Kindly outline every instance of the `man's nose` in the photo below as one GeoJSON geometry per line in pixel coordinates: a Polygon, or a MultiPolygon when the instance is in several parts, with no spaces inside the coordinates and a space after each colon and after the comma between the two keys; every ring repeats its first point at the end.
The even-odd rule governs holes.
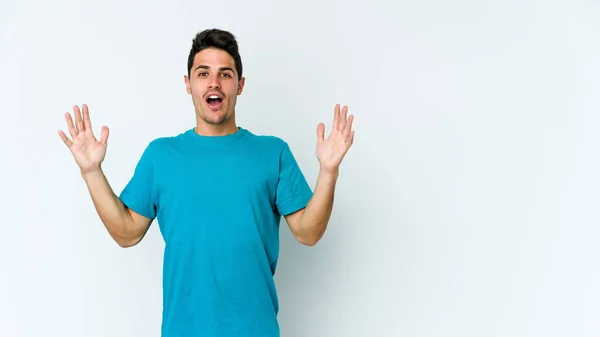
{"type": "Polygon", "coordinates": [[[218,76],[211,76],[210,80],[209,81],[209,86],[211,89],[215,89],[220,88],[220,84],[218,76]]]}

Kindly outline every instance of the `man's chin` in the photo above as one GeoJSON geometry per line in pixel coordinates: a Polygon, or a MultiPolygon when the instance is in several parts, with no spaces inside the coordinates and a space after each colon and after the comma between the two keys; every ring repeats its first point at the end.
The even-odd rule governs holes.
{"type": "Polygon", "coordinates": [[[209,120],[205,120],[208,124],[215,125],[221,125],[225,123],[226,119],[213,120],[207,119],[209,120]]]}
{"type": "Polygon", "coordinates": [[[209,111],[209,115],[202,119],[204,119],[208,124],[215,125],[220,125],[225,123],[228,119],[227,115],[224,114],[220,115],[210,115],[211,114],[209,111]]]}

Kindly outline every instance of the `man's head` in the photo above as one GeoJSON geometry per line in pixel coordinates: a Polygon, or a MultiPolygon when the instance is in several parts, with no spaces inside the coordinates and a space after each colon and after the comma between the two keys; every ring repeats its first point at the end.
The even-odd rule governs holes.
{"type": "Polygon", "coordinates": [[[237,96],[241,94],[246,80],[242,76],[242,64],[237,42],[233,34],[229,32],[217,29],[208,29],[198,33],[193,40],[192,47],[188,59],[188,73],[185,79],[187,92],[191,94],[197,117],[206,123],[213,125],[229,126],[228,124],[235,125],[234,115],[237,96]]]}

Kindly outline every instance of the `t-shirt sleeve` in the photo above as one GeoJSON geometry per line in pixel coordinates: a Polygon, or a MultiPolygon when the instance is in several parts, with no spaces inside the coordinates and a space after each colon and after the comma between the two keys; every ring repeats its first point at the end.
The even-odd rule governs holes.
{"type": "Polygon", "coordinates": [[[153,143],[150,143],[144,151],[136,166],[132,177],[124,188],[119,197],[125,206],[139,214],[153,220],[156,216],[156,211],[155,174],[155,160],[153,143]]]}
{"type": "Polygon", "coordinates": [[[280,214],[285,216],[301,209],[305,208],[313,193],[287,143],[283,141],[283,147],[280,154],[279,177],[276,194],[276,206],[280,214]]]}

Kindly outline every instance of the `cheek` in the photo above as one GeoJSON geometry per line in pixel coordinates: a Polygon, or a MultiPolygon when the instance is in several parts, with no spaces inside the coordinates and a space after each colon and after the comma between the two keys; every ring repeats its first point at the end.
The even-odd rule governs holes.
{"type": "Polygon", "coordinates": [[[236,103],[237,96],[237,92],[234,92],[230,94],[227,99],[228,104],[232,105],[236,103]]]}
{"type": "Polygon", "coordinates": [[[203,93],[202,91],[196,88],[192,87],[191,90],[191,94],[194,100],[198,101],[198,102],[202,101],[203,93]]]}

